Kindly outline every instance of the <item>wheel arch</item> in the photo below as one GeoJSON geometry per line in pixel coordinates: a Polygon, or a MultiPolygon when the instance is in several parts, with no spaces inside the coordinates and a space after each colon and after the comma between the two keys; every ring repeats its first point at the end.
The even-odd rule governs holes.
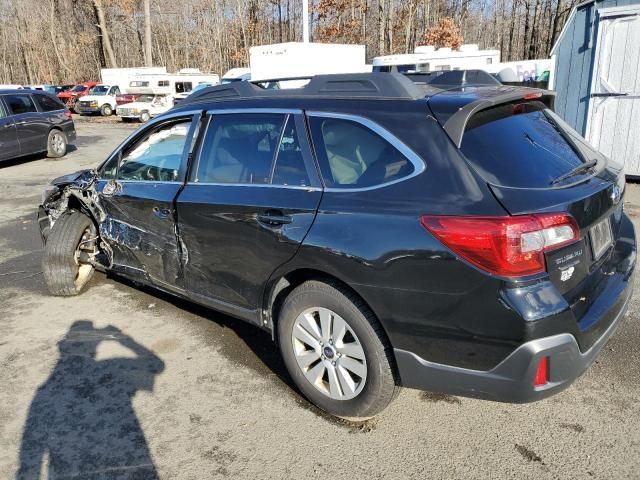
{"type": "Polygon", "coordinates": [[[359,298],[363,303],[374,315],[381,326],[387,341],[390,344],[389,336],[377,313],[372,307],[370,302],[355,288],[347,281],[339,277],[334,274],[317,268],[300,267],[289,270],[285,273],[281,272],[271,278],[265,289],[262,314],[263,320],[263,326],[271,331],[273,340],[277,342],[277,328],[278,316],[283,303],[288,294],[298,286],[307,281],[312,280],[322,281],[338,287],[349,292],[359,298]]]}

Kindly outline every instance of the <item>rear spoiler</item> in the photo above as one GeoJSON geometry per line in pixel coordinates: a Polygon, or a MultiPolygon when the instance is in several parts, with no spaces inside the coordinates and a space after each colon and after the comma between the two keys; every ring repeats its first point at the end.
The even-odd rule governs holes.
{"type": "Polygon", "coordinates": [[[555,92],[546,90],[528,89],[518,89],[518,90],[505,93],[486,99],[482,99],[471,102],[460,109],[450,116],[443,126],[443,128],[456,146],[460,148],[464,132],[469,119],[477,112],[502,104],[520,100],[539,100],[546,104],[553,111],[555,98],[555,92]]]}

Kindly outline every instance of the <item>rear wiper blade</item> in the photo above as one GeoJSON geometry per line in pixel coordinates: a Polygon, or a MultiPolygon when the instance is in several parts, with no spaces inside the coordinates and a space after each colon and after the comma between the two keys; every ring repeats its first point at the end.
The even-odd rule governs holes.
{"type": "Polygon", "coordinates": [[[551,182],[551,185],[554,185],[573,176],[588,170],[596,166],[598,161],[594,159],[584,163],[574,168],[568,172],[558,177],[551,182]]]}

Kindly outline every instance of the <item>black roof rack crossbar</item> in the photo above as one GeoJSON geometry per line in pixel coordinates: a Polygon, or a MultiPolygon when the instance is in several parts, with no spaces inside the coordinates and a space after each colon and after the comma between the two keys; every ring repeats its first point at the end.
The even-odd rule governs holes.
{"type": "Polygon", "coordinates": [[[460,148],[464,132],[469,119],[477,112],[502,104],[520,100],[539,100],[546,104],[550,109],[553,109],[555,97],[555,92],[552,91],[526,88],[521,88],[516,90],[507,92],[499,95],[474,101],[469,103],[450,116],[442,127],[457,147],[460,148]]]}
{"type": "Polygon", "coordinates": [[[232,83],[205,88],[189,96],[180,103],[181,106],[188,103],[232,99],[283,97],[319,97],[354,98],[402,99],[413,100],[425,97],[424,92],[402,74],[382,73],[375,73],[337,74],[267,80],[231,82],[232,83]],[[309,83],[300,88],[282,89],[263,88],[262,84],[276,82],[309,79],[309,83]]]}

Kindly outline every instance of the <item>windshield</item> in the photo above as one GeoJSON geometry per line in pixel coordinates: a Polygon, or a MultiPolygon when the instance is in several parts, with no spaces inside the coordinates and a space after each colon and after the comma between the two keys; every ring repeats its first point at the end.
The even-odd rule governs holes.
{"type": "Polygon", "coordinates": [[[107,86],[101,85],[93,87],[90,91],[89,90],[90,95],[94,95],[99,96],[106,95],[107,91],[108,93],[109,87],[107,86]]]}
{"type": "Polygon", "coordinates": [[[74,92],[81,92],[85,90],[87,88],[83,85],[76,85],[69,91],[74,92]]]}
{"type": "MultiPolygon", "coordinates": [[[[464,155],[486,181],[496,185],[521,188],[549,188],[557,178],[582,165],[595,159],[599,160],[603,157],[591,147],[575,132],[540,101],[503,104],[478,112],[468,122],[462,141],[461,149],[464,155]]],[[[570,177],[566,182],[573,182],[580,179],[579,175],[570,177]]],[[[587,170],[581,176],[590,175],[587,170]]]]}

